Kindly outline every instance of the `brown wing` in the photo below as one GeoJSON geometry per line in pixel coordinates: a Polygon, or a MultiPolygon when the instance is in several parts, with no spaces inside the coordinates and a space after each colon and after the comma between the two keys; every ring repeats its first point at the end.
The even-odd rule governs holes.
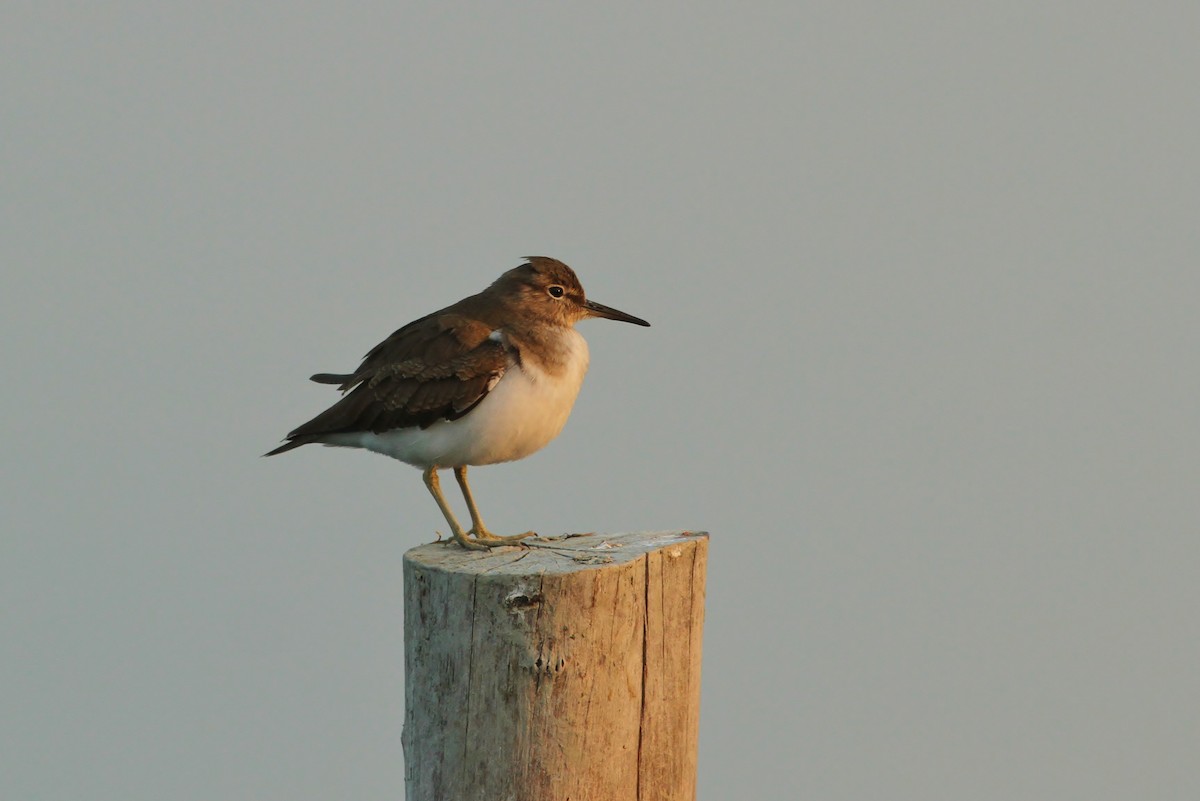
{"type": "Polygon", "coordinates": [[[320,374],[312,378],[322,383],[341,383],[341,389],[349,392],[339,402],[287,435],[289,441],[271,454],[311,442],[321,442],[322,435],[360,431],[378,432],[414,426],[427,427],[438,420],[459,418],[477,405],[497,382],[515,358],[502,342],[490,337],[493,329],[486,323],[444,311],[418,320],[401,328],[369,352],[358,369],[348,376],[320,374]]]}

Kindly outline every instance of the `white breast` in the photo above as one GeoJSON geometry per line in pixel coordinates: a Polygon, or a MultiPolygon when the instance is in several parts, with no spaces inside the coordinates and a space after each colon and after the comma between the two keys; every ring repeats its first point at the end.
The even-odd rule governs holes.
{"type": "Polygon", "coordinates": [[[424,429],[410,428],[376,434],[367,432],[345,436],[347,445],[360,447],[389,456],[419,467],[438,466],[484,465],[524,458],[542,448],[560,433],[569,415],[582,384],[589,360],[586,342],[575,329],[564,329],[562,344],[567,354],[564,370],[553,376],[541,370],[532,359],[526,358],[521,365],[513,364],[486,397],[465,416],[453,421],[439,421],[424,429]]]}

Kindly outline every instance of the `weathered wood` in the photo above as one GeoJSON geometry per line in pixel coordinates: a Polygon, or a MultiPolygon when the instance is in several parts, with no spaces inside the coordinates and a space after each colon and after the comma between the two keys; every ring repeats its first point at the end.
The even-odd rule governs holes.
{"type": "Polygon", "coordinates": [[[480,553],[441,543],[415,547],[404,556],[406,699],[404,734],[406,797],[411,801],[679,801],[694,800],[707,533],[658,532],[609,536],[585,535],[480,553]]]}

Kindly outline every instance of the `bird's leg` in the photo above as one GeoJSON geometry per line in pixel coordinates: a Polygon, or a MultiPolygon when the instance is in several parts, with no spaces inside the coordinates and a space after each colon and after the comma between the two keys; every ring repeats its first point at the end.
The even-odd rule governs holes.
{"type": "Polygon", "coordinates": [[[467,466],[454,467],[454,474],[459,484],[468,507],[472,521],[472,528],[469,533],[474,535],[477,541],[481,541],[489,545],[498,545],[515,542],[528,537],[537,537],[535,533],[531,531],[511,536],[498,536],[486,529],[471,493],[467,480],[467,466]]]}
{"type": "Polygon", "coordinates": [[[474,550],[488,550],[486,546],[471,540],[462,529],[444,498],[441,491],[436,466],[432,466],[423,471],[423,478],[426,485],[442,512],[450,528],[454,538],[463,548],[474,550]]]}

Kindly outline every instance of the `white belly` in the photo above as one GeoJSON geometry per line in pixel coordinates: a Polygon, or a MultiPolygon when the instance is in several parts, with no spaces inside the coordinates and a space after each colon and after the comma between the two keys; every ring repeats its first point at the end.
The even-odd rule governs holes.
{"type": "Polygon", "coordinates": [[[563,373],[553,377],[539,370],[527,359],[524,367],[511,366],[487,396],[465,416],[453,421],[439,421],[424,429],[410,428],[380,433],[365,432],[343,435],[345,440],[336,444],[360,447],[395,458],[418,467],[484,465],[520,459],[540,450],[561,432],[576,399],[588,366],[588,351],[584,338],[572,329],[569,333],[570,357],[563,373]]]}

